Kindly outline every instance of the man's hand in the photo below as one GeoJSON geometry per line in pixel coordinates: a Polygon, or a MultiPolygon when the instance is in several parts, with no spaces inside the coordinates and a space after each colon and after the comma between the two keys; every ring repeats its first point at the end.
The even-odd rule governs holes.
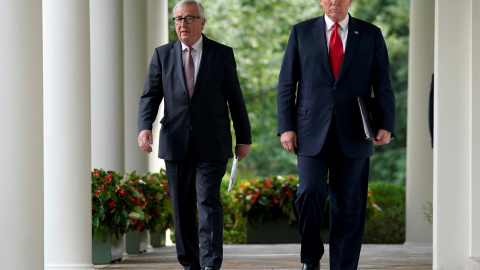
{"type": "Polygon", "coordinates": [[[138,143],[140,148],[145,151],[145,152],[150,153],[152,152],[152,148],[151,146],[153,143],[153,139],[152,132],[149,130],[142,130],[139,134],[138,139],[138,143]]]}
{"type": "Polygon", "coordinates": [[[295,154],[295,150],[294,147],[298,147],[297,140],[297,136],[295,132],[293,131],[288,131],[283,133],[282,132],[280,140],[284,149],[294,154],[295,154]]]}
{"type": "Polygon", "coordinates": [[[238,161],[242,161],[244,157],[245,157],[249,154],[251,149],[251,145],[246,144],[244,145],[236,145],[235,150],[235,155],[238,156],[238,161]]]}
{"type": "Polygon", "coordinates": [[[380,128],[377,134],[376,139],[372,142],[377,145],[384,145],[389,143],[391,139],[391,132],[381,129],[380,128]]]}

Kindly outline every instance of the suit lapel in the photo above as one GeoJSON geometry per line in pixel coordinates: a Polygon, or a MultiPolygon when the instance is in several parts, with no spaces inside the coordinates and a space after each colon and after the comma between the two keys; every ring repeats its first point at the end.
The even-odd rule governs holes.
{"type": "Polygon", "coordinates": [[[203,43],[202,54],[196,81],[194,86],[194,90],[192,96],[193,97],[198,90],[199,92],[200,84],[201,86],[203,80],[206,76],[206,72],[208,68],[213,53],[211,47],[211,41],[203,35],[203,43]]]}
{"type": "Polygon", "coordinates": [[[319,18],[315,24],[313,30],[312,29],[316,47],[320,52],[320,59],[323,66],[331,80],[334,81],[333,72],[332,72],[329,58],[326,39],[325,26],[325,22],[324,15],[320,17],[319,18]]]}
{"type": "Polygon", "coordinates": [[[182,56],[182,48],[181,43],[178,39],[173,45],[171,51],[171,53],[174,59],[175,71],[175,73],[177,76],[181,86],[187,97],[188,97],[188,93],[185,81],[183,65],[182,56]]]}
{"type": "Polygon", "coordinates": [[[340,80],[348,68],[356,52],[359,39],[361,33],[359,30],[354,18],[349,15],[347,16],[350,16],[349,23],[347,42],[344,56],[341,67],[339,71],[339,73],[337,77],[337,82],[340,80]]]}

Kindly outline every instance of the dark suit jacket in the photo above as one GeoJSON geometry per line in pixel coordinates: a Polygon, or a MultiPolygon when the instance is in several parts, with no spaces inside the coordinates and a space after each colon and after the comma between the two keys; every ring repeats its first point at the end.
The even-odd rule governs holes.
{"type": "Polygon", "coordinates": [[[156,48],[150,64],[143,93],[140,99],[138,122],[138,132],[146,129],[151,130],[152,124],[156,117],[159,105],[164,99],[164,116],[160,122],[162,126],[160,131],[159,158],[174,161],[182,159],[186,152],[190,133],[193,138],[194,144],[198,153],[203,160],[208,161],[226,159],[232,157],[232,141],[230,127],[229,108],[235,131],[237,144],[251,144],[250,125],[236,71],[236,65],[233,52],[231,48],[211,40],[203,36],[203,45],[201,61],[191,100],[188,95],[184,78],[181,50],[181,42],[177,40],[160,47],[156,48]]]}
{"type": "Polygon", "coordinates": [[[352,158],[370,157],[373,153],[373,145],[371,141],[364,140],[358,110],[355,103],[358,96],[371,97],[372,89],[380,108],[381,115],[380,128],[395,133],[395,99],[391,81],[391,75],[386,44],[379,28],[369,23],[350,17],[346,47],[342,64],[337,79],[334,79],[329,60],[325,30],[325,20],[323,16],[305,21],[293,26],[285,53],[279,78],[277,102],[278,118],[278,134],[288,131],[296,131],[298,139],[297,155],[313,156],[321,152],[332,118],[332,110],[335,106],[339,138],[342,149],[346,156],[352,158]]]}

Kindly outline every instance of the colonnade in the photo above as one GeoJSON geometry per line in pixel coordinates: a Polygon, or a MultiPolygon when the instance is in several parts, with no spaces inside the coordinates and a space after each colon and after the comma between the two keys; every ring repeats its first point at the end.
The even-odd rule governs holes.
{"type": "Polygon", "coordinates": [[[4,193],[0,198],[4,210],[2,214],[0,259],[3,269],[95,269],[92,263],[91,192],[90,172],[92,168],[102,168],[122,173],[135,170],[139,173],[159,170],[160,163],[148,162],[159,158],[149,157],[138,148],[137,139],[136,117],[138,112],[138,101],[142,90],[148,64],[154,47],[167,43],[167,0],[125,1],[46,0],[42,1],[16,0],[0,2],[0,68],[0,118],[2,125],[0,136],[0,168],[3,172],[4,193]]]}
{"type": "MultiPolygon", "coordinates": [[[[121,1],[46,0],[42,1],[17,0],[0,2],[0,118],[2,130],[0,134],[0,168],[3,191],[0,200],[2,210],[0,261],[4,269],[92,269],[91,252],[90,170],[94,167],[125,172],[157,171],[161,165],[155,152],[147,156],[136,145],[138,98],[142,89],[148,63],[155,47],[167,42],[167,0],[121,1]]],[[[411,0],[407,153],[407,227],[406,244],[434,244],[433,269],[480,269],[476,258],[480,257],[480,193],[480,145],[478,138],[480,134],[480,76],[480,2],[473,0],[411,0]],[[431,72],[435,72],[434,130],[436,142],[431,150],[427,122],[428,95],[431,72]],[[434,204],[434,220],[432,228],[424,221],[421,207],[430,201],[434,204]]],[[[158,138],[158,125],[154,134],[158,138]]]]}
{"type": "Polygon", "coordinates": [[[433,244],[433,269],[480,269],[480,188],[480,144],[478,140],[480,133],[480,110],[477,106],[480,100],[480,3],[475,0],[456,1],[452,0],[411,0],[411,7],[408,105],[407,170],[407,244],[433,244]],[[432,71],[435,75],[434,84],[434,138],[433,153],[430,147],[427,116],[429,84],[432,71]],[[433,202],[433,225],[431,231],[423,223],[421,206],[430,200],[433,202]]]}

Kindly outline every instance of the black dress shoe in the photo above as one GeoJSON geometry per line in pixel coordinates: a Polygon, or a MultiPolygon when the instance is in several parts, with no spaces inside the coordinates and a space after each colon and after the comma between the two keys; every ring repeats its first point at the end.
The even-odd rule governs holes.
{"type": "Polygon", "coordinates": [[[320,270],[320,264],[315,264],[317,265],[304,263],[302,269],[303,270],[320,270]]]}
{"type": "Polygon", "coordinates": [[[201,269],[204,270],[220,270],[214,267],[205,267],[201,269]]]}

